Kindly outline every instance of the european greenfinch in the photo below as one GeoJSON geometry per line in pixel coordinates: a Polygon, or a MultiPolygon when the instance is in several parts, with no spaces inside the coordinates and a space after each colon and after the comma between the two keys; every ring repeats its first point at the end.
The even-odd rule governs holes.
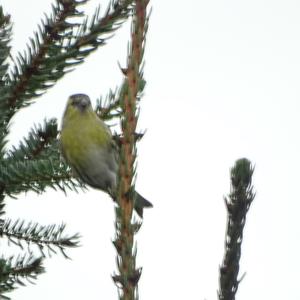
{"type": "MultiPolygon", "coordinates": [[[[60,140],[60,146],[62,154],[65,160],[70,166],[75,176],[79,177],[83,182],[94,188],[99,189],[108,193],[112,196],[113,200],[115,200],[117,182],[118,162],[119,153],[117,144],[114,141],[110,129],[97,115],[92,108],[90,100],[88,96],[84,94],[75,94],[69,97],[65,111],[63,116],[60,140]]],[[[143,208],[148,207],[152,207],[151,203],[140,195],[139,193],[135,192],[135,204],[134,208],[141,218],[143,215],[143,208]]]]}

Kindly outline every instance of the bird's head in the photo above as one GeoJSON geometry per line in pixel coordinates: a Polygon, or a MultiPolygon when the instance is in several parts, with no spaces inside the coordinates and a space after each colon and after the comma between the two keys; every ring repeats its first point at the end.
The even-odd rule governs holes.
{"type": "Polygon", "coordinates": [[[68,99],[68,100],[64,114],[63,119],[64,123],[72,120],[76,121],[82,120],[83,116],[85,120],[85,118],[90,116],[94,114],[93,107],[92,109],[90,98],[85,94],[72,94],[68,99]]]}
{"type": "Polygon", "coordinates": [[[92,109],[91,106],[91,102],[89,96],[88,96],[85,94],[74,94],[69,97],[67,105],[67,109],[76,109],[82,112],[86,111],[88,109],[92,109]]]}

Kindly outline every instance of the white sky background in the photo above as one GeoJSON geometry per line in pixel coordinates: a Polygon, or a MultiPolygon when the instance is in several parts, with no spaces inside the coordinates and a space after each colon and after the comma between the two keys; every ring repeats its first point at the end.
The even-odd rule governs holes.
{"type": "MultiPolygon", "coordinates": [[[[215,1],[154,1],[147,42],[145,76],[148,83],[141,104],[139,129],[147,129],[147,134],[139,144],[137,189],[154,204],[154,209],[145,211],[144,222],[138,236],[138,264],[144,267],[139,289],[141,299],[215,299],[218,286],[218,267],[222,260],[226,215],[223,198],[229,191],[229,169],[239,157],[248,157],[256,166],[253,185],[258,193],[249,212],[244,234],[240,274],[247,273],[239,288],[237,299],[300,299],[299,281],[300,271],[300,224],[299,215],[300,157],[299,119],[300,103],[300,2],[291,0],[215,1]]],[[[114,249],[111,242],[114,236],[114,212],[112,203],[104,193],[94,191],[84,194],[69,193],[67,198],[60,192],[49,192],[39,196],[29,193],[16,200],[7,199],[7,217],[38,221],[43,224],[67,222],[69,233],[80,232],[82,247],[67,251],[73,261],[65,260],[60,254],[46,261],[47,272],[38,279],[37,284],[21,288],[11,294],[13,300],[36,299],[117,299],[117,292],[110,275],[116,270],[114,249]]],[[[86,62],[62,80],[34,104],[17,115],[11,128],[11,144],[16,144],[34,124],[51,117],[61,118],[69,94],[80,92],[89,94],[95,104],[95,99],[120,83],[122,78],[116,62],[125,63],[129,26],[124,26],[108,44],[89,57],[86,62]]],[[[51,1],[33,1],[2,0],[5,11],[10,13],[14,22],[14,52],[22,50],[43,14],[50,11],[51,1]]],[[[90,11],[101,1],[91,0],[90,11]]]]}

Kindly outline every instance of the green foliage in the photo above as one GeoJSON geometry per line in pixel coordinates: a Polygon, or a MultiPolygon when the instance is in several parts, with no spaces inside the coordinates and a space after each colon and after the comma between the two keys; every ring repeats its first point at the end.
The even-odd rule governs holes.
{"type": "Polygon", "coordinates": [[[17,258],[11,257],[7,259],[0,258],[0,281],[1,299],[11,299],[1,294],[4,293],[9,292],[16,288],[17,285],[25,286],[25,281],[31,282],[37,278],[37,275],[44,273],[44,268],[42,264],[42,258],[36,258],[31,253],[26,256],[18,256],[17,258]]]}
{"type": "MultiPolygon", "coordinates": [[[[58,189],[64,191],[81,189],[85,186],[74,178],[69,167],[61,160],[59,150],[59,133],[56,120],[45,120],[43,124],[35,126],[19,144],[8,150],[5,148],[11,119],[19,110],[31,104],[42,95],[67,73],[73,70],[76,66],[84,61],[87,56],[103,45],[131,14],[133,0],[112,0],[102,15],[99,7],[91,17],[86,16],[79,8],[89,0],[56,0],[52,6],[52,12],[46,15],[27,45],[27,50],[15,57],[11,56],[9,43],[12,37],[12,25],[10,16],[4,13],[0,4],[0,218],[0,237],[20,247],[26,253],[20,256],[0,259],[0,299],[8,299],[3,293],[13,290],[18,285],[24,285],[26,281],[31,281],[43,272],[42,259],[45,255],[54,253],[58,250],[67,258],[66,249],[78,246],[78,234],[69,235],[65,233],[65,225],[43,225],[19,219],[15,221],[4,219],[4,201],[9,197],[17,198],[20,193],[31,191],[42,193],[48,188],[58,189]],[[41,252],[41,257],[35,257],[31,251],[31,247],[37,247],[41,252]]],[[[116,108],[117,104],[109,100],[107,111],[111,112],[116,108]]],[[[106,120],[112,116],[106,113],[106,120]]]]}
{"type": "Polygon", "coordinates": [[[121,113],[119,99],[120,90],[116,88],[114,91],[110,89],[109,93],[105,98],[101,97],[97,101],[96,107],[95,110],[98,116],[103,120],[109,120],[113,119],[117,117],[120,117],[121,113]]]}
{"type": "Polygon", "coordinates": [[[17,160],[21,161],[28,160],[32,160],[40,158],[46,158],[52,155],[56,155],[56,158],[58,158],[57,145],[58,130],[57,126],[57,122],[54,118],[49,120],[45,120],[43,125],[36,126],[29,132],[28,137],[24,138],[19,144],[18,147],[14,146],[7,152],[6,159],[17,160]]]}
{"type": "Polygon", "coordinates": [[[45,256],[45,249],[47,249],[50,256],[52,252],[53,253],[57,253],[55,249],[61,250],[60,251],[67,259],[68,257],[65,251],[65,247],[77,247],[79,243],[78,242],[79,235],[75,234],[71,236],[65,235],[65,224],[57,225],[56,224],[43,226],[37,223],[30,222],[26,224],[23,220],[19,220],[15,221],[8,220],[4,223],[0,225],[0,235],[3,236],[4,235],[9,241],[23,249],[24,242],[28,245],[32,244],[37,245],[43,256],[45,256]]]}
{"type": "Polygon", "coordinates": [[[67,187],[67,189],[75,190],[79,187],[83,189],[83,185],[72,177],[70,168],[61,160],[58,145],[58,132],[56,119],[45,121],[43,126],[39,125],[32,129],[28,137],[21,141],[18,147],[13,147],[0,162],[0,181],[3,187],[3,192],[12,197],[20,192],[33,191],[39,193],[44,192],[47,187],[55,189],[59,189],[65,192],[67,187]]]}
{"type": "Polygon", "coordinates": [[[223,262],[220,268],[220,289],[218,293],[219,300],[234,300],[240,280],[238,280],[239,264],[241,253],[241,248],[243,237],[243,231],[246,220],[246,216],[251,204],[255,197],[255,193],[253,192],[252,177],[254,169],[250,161],[245,158],[243,158],[236,161],[234,167],[230,170],[231,184],[231,190],[229,196],[225,200],[227,211],[227,223],[225,243],[225,253],[223,262]]]}
{"type": "Polygon", "coordinates": [[[3,119],[7,110],[5,110],[5,102],[7,98],[8,94],[8,87],[6,83],[8,78],[8,74],[7,73],[9,65],[7,61],[10,54],[10,48],[9,44],[11,37],[11,32],[12,26],[10,20],[10,16],[4,14],[2,7],[0,5],[0,121],[1,119],[0,126],[0,153],[3,148],[5,144],[4,138],[6,137],[7,131],[6,126],[3,125],[3,119]]]}

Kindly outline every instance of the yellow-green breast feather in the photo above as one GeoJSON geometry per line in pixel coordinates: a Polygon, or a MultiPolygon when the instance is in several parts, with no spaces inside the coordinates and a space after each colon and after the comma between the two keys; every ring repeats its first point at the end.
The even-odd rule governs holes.
{"type": "Polygon", "coordinates": [[[69,106],[63,119],[63,126],[61,134],[61,144],[66,160],[72,163],[74,159],[77,160],[77,159],[84,160],[87,154],[87,151],[90,147],[97,146],[105,148],[111,146],[112,139],[111,134],[107,126],[98,118],[96,114],[92,109],[82,112],[78,111],[77,109],[69,106]]]}

